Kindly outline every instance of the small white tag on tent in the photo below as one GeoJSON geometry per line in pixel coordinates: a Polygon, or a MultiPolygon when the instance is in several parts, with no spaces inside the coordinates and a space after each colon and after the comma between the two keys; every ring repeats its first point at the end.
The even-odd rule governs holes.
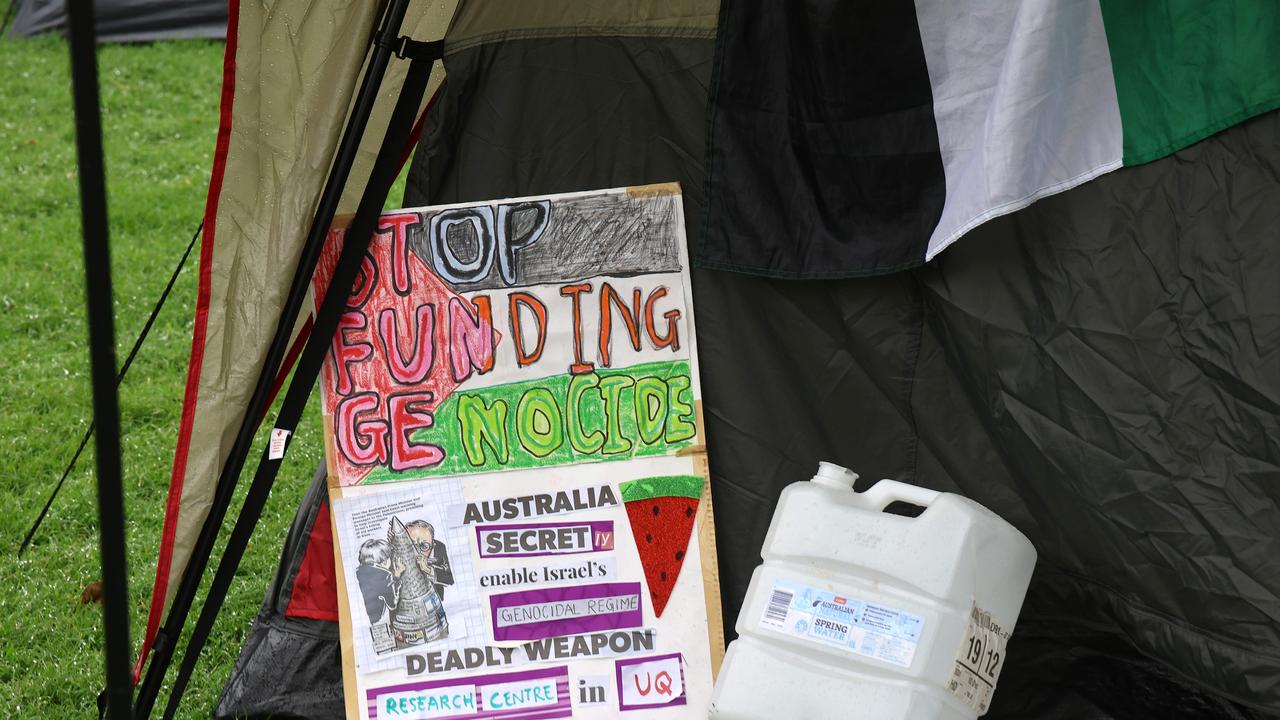
{"type": "Polygon", "coordinates": [[[288,439],[291,433],[285,429],[274,428],[271,434],[269,445],[269,459],[274,460],[278,460],[284,457],[288,439]]]}

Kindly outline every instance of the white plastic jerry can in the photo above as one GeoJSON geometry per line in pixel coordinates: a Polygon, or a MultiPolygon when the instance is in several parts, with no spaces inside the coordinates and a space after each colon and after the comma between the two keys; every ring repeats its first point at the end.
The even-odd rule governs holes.
{"type": "Polygon", "coordinates": [[[739,636],[729,647],[712,696],[710,717],[719,720],[972,720],[986,712],[1006,657],[1005,652],[1032,574],[1037,555],[1029,540],[1006,521],[968,498],[883,479],[864,493],[853,492],[855,472],[823,462],[812,481],[792,484],[783,491],[762,549],[764,563],[756,569],[736,625],[739,636]],[[924,507],[916,518],[882,512],[894,500],[924,507]]]}

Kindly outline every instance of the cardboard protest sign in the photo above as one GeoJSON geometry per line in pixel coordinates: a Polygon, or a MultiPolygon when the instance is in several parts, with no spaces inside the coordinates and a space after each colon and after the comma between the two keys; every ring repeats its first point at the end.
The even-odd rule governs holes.
{"type": "MultiPolygon", "coordinates": [[[[679,187],[662,185],[397,211],[382,216],[334,339],[322,380],[349,718],[404,718],[705,717],[715,671],[723,653],[692,304],[679,187]]],[[[314,285],[322,298],[340,251],[341,231],[334,231],[320,259],[314,285]]]]}

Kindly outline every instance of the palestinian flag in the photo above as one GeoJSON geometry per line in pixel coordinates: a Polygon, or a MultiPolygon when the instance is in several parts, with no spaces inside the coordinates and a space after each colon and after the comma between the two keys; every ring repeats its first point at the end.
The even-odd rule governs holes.
{"type": "Polygon", "coordinates": [[[652,477],[623,482],[619,486],[650,593],[653,610],[656,617],[660,617],[673,591],[685,558],[695,522],[704,484],[703,477],[683,475],[652,477]]]}
{"type": "Polygon", "coordinates": [[[708,267],[787,277],[845,277],[880,274],[920,265],[985,221],[1120,168],[1158,159],[1252,116],[1280,107],[1280,4],[1271,0],[1088,0],[853,2],[842,0],[723,0],[721,7],[708,160],[708,221],[699,260],[708,267]]]}

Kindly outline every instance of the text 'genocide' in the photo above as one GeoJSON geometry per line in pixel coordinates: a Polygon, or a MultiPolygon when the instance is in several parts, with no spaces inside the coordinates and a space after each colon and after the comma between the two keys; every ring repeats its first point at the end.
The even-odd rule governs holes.
{"type": "MultiPolygon", "coordinates": [[[[613,366],[615,337],[637,353],[680,350],[680,304],[665,286],[614,287],[627,280],[566,282],[548,288],[508,288],[503,291],[507,321],[501,333],[494,323],[494,295],[483,291],[464,298],[436,281],[432,289],[415,288],[413,265],[424,262],[409,248],[409,229],[422,221],[416,212],[381,217],[378,232],[389,237],[389,254],[367,254],[332,343],[333,379],[338,400],[335,415],[338,448],[353,465],[388,465],[394,472],[440,465],[446,455],[443,445],[414,439],[414,433],[434,425],[434,410],[448,389],[494,369],[499,340],[509,329],[509,358],[516,368],[528,368],[543,360],[548,337],[572,337],[572,355],[567,368],[571,380],[566,396],[556,400],[540,387],[513,401],[460,398],[460,447],[473,467],[484,463],[487,449],[505,464],[510,435],[530,456],[544,457],[569,441],[576,453],[626,453],[635,442],[679,442],[696,433],[688,376],[632,378],[626,374],[597,374],[613,366]],[[617,419],[624,412],[635,415],[636,438],[626,438],[617,419]],[[383,378],[375,387],[353,382],[353,375],[383,378]],[[583,424],[582,418],[603,417],[598,431],[583,424]]],[[[496,222],[491,210],[431,223],[442,238],[433,244],[432,272],[456,285],[487,277],[496,265],[503,284],[518,282],[518,250],[534,243],[545,224],[546,209],[534,204],[543,215],[517,238],[509,238],[512,214],[499,205],[496,222]],[[449,226],[472,226],[472,239],[481,244],[472,257],[462,258],[443,237],[449,226]]]]}

